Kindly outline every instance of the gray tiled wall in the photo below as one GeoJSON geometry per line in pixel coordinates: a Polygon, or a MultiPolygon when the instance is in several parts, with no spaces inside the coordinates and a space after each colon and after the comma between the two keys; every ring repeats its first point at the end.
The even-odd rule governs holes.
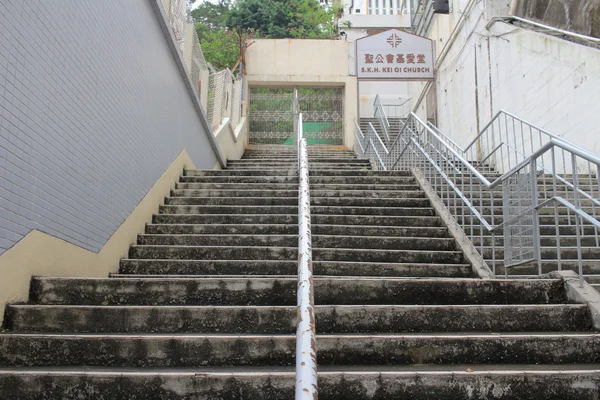
{"type": "Polygon", "coordinates": [[[0,255],[33,229],[38,229],[90,250],[98,251],[121,224],[181,151],[185,147],[198,168],[212,168],[217,161],[162,32],[149,0],[26,0],[0,0],[0,255]]]}

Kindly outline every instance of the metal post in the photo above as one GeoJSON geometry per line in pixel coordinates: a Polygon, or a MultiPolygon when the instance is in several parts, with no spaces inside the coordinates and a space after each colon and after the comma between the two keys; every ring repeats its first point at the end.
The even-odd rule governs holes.
{"type": "Polygon", "coordinates": [[[293,111],[294,124],[293,128],[294,132],[294,142],[295,144],[298,148],[298,153],[299,155],[300,143],[300,138],[298,137],[299,129],[298,121],[299,113],[298,91],[297,88],[294,88],[294,92],[292,105],[293,111]]]}
{"type": "Polygon", "coordinates": [[[307,399],[316,400],[318,395],[317,384],[316,339],[314,308],[314,293],[312,284],[313,279],[311,233],[310,199],[309,184],[309,174],[307,148],[306,140],[302,138],[302,116],[300,113],[298,135],[300,139],[299,144],[299,208],[298,271],[298,289],[297,293],[298,311],[298,316],[296,338],[296,383],[295,400],[307,399]]]}
{"type": "Polygon", "coordinates": [[[540,233],[538,203],[538,197],[537,174],[536,175],[537,167],[537,159],[533,158],[530,163],[531,189],[531,200],[533,232],[533,246],[534,256],[537,261],[538,271],[538,275],[542,275],[542,266],[540,242],[540,233]]]}

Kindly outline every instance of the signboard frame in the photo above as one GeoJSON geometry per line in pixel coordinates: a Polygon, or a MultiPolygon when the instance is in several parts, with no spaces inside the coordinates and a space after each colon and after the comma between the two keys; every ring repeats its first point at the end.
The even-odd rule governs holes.
{"type": "Polygon", "coordinates": [[[425,81],[427,82],[435,80],[436,71],[435,70],[435,60],[434,43],[432,39],[413,34],[409,32],[394,28],[390,28],[358,39],[355,42],[355,66],[357,81],[425,81]],[[429,41],[431,45],[431,69],[432,67],[431,77],[424,78],[422,77],[409,78],[405,77],[360,77],[359,62],[359,41],[378,35],[383,35],[389,32],[399,32],[405,35],[410,35],[429,41]]]}

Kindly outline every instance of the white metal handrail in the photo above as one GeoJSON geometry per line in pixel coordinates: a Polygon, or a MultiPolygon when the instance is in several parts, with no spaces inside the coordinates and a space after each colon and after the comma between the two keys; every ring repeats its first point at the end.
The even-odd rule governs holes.
{"type": "Polygon", "coordinates": [[[386,139],[386,143],[390,144],[390,137],[389,135],[390,125],[382,104],[380,99],[379,94],[377,94],[373,103],[374,109],[374,117],[379,120],[379,124],[386,139]]]}
{"type": "MultiPolygon", "coordinates": [[[[505,275],[509,267],[537,261],[538,275],[542,273],[540,250],[540,209],[549,207],[548,198],[561,200],[554,201],[554,224],[556,228],[556,249],[558,269],[562,269],[558,206],[568,211],[565,217],[575,229],[575,237],[579,249],[577,259],[580,278],[584,277],[580,247],[584,222],[589,229],[587,235],[599,245],[599,224],[599,211],[600,188],[598,184],[598,176],[600,172],[600,157],[553,135],[539,148],[524,159],[514,159],[512,169],[491,181],[468,160],[463,155],[467,152],[441,134],[438,129],[420,120],[415,114],[411,113],[394,143],[389,147],[377,142],[378,135],[369,128],[364,135],[358,126],[355,135],[358,145],[355,150],[361,156],[370,158],[375,169],[404,169],[416,167],[423,169],[435,189],[473,242],[477,242],[481,254],[485,255],[484,242],[491,238],[491,255],[492,271],[496,274],[495,233],[504,232],[505,275]],[[501,219],[495,215],[495,200],[499,200],[504,215],[501,219]],[[544,190],[538,193],[538,175],[549,171],[548,175],[542,175],[544,190]],[[550,178],[552,185],[545,182],[550,178]],[[489,200],[489,206],[484,204],[489,200]]],[[[517,142],[511,149],[525,148],[517,142]]],[[[509,114],[504,112],[497,115],[505,116],[509,114]]]]}
{"type": "Polygon", "coordinates": [[[410,103],[411,98],[406,98],[402,103],[398,104],[382,104],[386,117],[391,118],[406,118],[411,111],[410,107],[410,103]]]}
{"type": "Polygon", "coordinates": [[[488,31],[495,22],[504,22],[508,23],[513,22],[518,22],[524,24],[530,25],[551,34],[569,37],[587,43],[598,46],[600,45],[600,39],[593,37],[561,29],[516,16],[496,16],[491,18],[485,27],[488,31]]]}
{"type": "Polygon", "coordinates": [[[297,133],[299,153],[298,170],[299,174],[298,217],[299,232],[298,245],[298,289],[297,293],[298,315],[296,338],[296,375],[295,400],[306,399],[314,400],[317,396],[316,332],[315,328],[313,278],[311,231],[310,196],[309,185],[309,172],[307,142],[303,137],[302,120],[301,112],[298,116],[298,124],[297,133]]]}

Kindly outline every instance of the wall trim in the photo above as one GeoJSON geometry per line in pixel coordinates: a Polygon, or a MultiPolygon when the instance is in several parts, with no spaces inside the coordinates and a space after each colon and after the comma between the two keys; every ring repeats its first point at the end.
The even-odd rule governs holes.
{"type": "Polygon", "coordinates": [[[421,170],[417,168],[412,168],[411,171],[413,175],[429,200],[436,213],[441,218],[443,226],[447,227],[450,234],[454,239],[459,250],[462,251],[465,259],[472,267],[474,275],[482,279],[490,279],[495,278],[492,272],[486,264],[483,258],[466,235],[464,231],[456,221],[448,209],[431,186],[421,170]]]}

